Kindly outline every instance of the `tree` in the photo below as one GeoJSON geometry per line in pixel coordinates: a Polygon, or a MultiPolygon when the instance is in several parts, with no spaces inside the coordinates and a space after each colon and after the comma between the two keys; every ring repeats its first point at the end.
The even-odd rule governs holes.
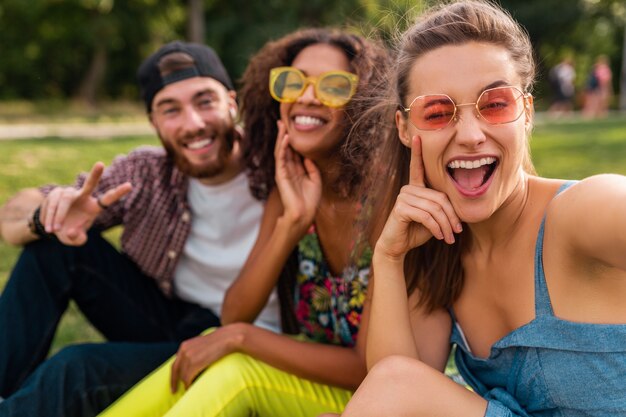
{"type": "Polygon", "coordinates": [[[188,0],[187,13],[187,40],[192,42],[199,43],[203,43],[205,38],[204,11],[204,4],[203,0],[188,0]]]}
{"type": "Polygon", "coordinates": [[[184,21],[183,7],[175,0],[64,0],[4,0],[0,6],[0,42],[3,46],[3,57],[0,61],[0,96],[4,98],[65,98],[72,97],[87,103],[95,103],[97,97],[105,96],[112,97],[136,96],[135,74],[138,64],[147,53],[151,52],[154,45],[174,37],[178,37],[184,21]],[[24,28],[29,28],[30,36],[24,36],[24,28]]]}
{"type": "MultiPolygon", "coordinates": [[[[0,98],[76,97],[85,102],[93,103],[100,98],[137,98],[135,71],[141,60],[164,42],[182,38],[211,45],[221,56],[225,65],[235,80],[241,75],[250,57],[267,41],[304,26],[337,26],[368,35],[380,37],[392,46],[397,33],[408,26],[425,5],[439,0],[266,0],[260,1],[234,0],[92,0],[1,0],[0,5],[0,44],[3,48],[0,63],[0,98]],[[24,36],[24,28],[29,28],[29,36],[24,36]]],[[[537,89],[540,96],[545,87],[546,71],[559,60],[563,54],[575,53],[577,72],[585,75],[596,54],[603,53],[610,57],[615,75],[619,74],[622,59],[626,16],[626,3],[622,0],[501,0],[501,4],[527,28],[537,53],[541,78],[537,89]]],[[[583,88],[584,77],[580,75],[578,88],[583,88]]],[[[619,77],[615,76],[615,88],[619,77]]]]}

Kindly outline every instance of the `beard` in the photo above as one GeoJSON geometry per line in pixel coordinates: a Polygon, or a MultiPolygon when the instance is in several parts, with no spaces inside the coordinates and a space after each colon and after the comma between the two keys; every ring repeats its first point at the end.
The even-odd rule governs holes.
{"type": "Polygon", "coordinates": [[[213,146],[219,146],[219,150],[217,158],[214,162],[201,166],[192,165],[189,161],[179,149],[169,141],[162,138],[160,131],[158,134],[167,154],[172,160],[179,171],[187,176],[199,179],[211,178],[222,173],[225,168],[233,150],[234,142],[238,135],[233,123],[228,124],[224,123],[217,133],[213,146]]]}

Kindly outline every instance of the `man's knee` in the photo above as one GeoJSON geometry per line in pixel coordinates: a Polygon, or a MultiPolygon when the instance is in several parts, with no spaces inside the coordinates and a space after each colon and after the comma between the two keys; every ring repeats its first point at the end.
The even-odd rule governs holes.
{"type": "Polygon", "coordinates": [[[84,345],[72,345],[64,348],[47,360],[41,365],[45,378],[57,383],[68,383],[74,385],[84,383],[95,376],[93,373],[106,368],[99,365],[103,359],[98,353],[98,345],[94,344],[86,344],[84,345]]]}
{"type": "Polygon", "coordinates": [[[64,244],[54,237],[50,238],[45,238],[36,240],[29,243],[24,246],[23,253],[28,256],[41,257],[55,257],[60,255],[85,252],[90,251],[92,247],[97,249],[99,247],[103,244],[108,244],[99,231],[95,230],[88,231],[88,240],[84,245],[78,246],[72,246],[64,244]]]}
{"type": "Polygon", "coordinates": [[[60,242],[54,238],[49,238],[47,239],[42,239],[36,240],[25,245],[22,252],[22,257],[33,258],[37,258],[53,256],[58,256],[61,252],[67,248],[67,247],[60,242]]]}

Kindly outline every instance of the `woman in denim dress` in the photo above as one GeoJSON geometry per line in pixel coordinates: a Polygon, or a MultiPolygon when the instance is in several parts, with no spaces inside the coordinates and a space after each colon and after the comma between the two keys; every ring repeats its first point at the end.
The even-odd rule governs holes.
{"type": "Polygon", "coordinates": [[[397,130],[388,134],[384,157],[390,172],[380,176],[387,182],[376,197],[381,203],[377,215],[385,222],[373,253],[373,295],[366,352],[370,372],[346,408],[343,416],[487,416],[562,417],[626,416],[626,178],[618,175],[599,175],[574,182],[538,177],[534,172],[527,149],[533,121],[532,83],[535,72],[531,45],[525,32],[506,12],[486,1],[459,1],[430,10],[402,36],[391,82],[392,98],[399,106],[381,117],[395,118],[397,130]],[[472,390],[453,382],[441,372],[451,345],[455,347],[456,366],[472,390]]]}

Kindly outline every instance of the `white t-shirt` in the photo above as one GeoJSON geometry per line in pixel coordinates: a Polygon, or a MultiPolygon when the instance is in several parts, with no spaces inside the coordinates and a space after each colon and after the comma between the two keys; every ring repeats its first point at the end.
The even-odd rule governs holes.
{"type": "MultiPolygon", "coordinates": [[[[204,185],[195,179],[189,179],[188,200],[191,210],[191,230],[176,268],[174,278],[175,293],[182,299],[210,309],[218,315],[220,314],[225,292],[237,277],[257,238],[263,209],[263,203],[253,198],[249,191],[247,176],[243,173],[226,183],[213,186],[204,185]]],[[[278,332],[280,331],[280,322],[278,298],[275,290],[270,297],[267,305],[257,317],[256,325],[278,332]]]]}

